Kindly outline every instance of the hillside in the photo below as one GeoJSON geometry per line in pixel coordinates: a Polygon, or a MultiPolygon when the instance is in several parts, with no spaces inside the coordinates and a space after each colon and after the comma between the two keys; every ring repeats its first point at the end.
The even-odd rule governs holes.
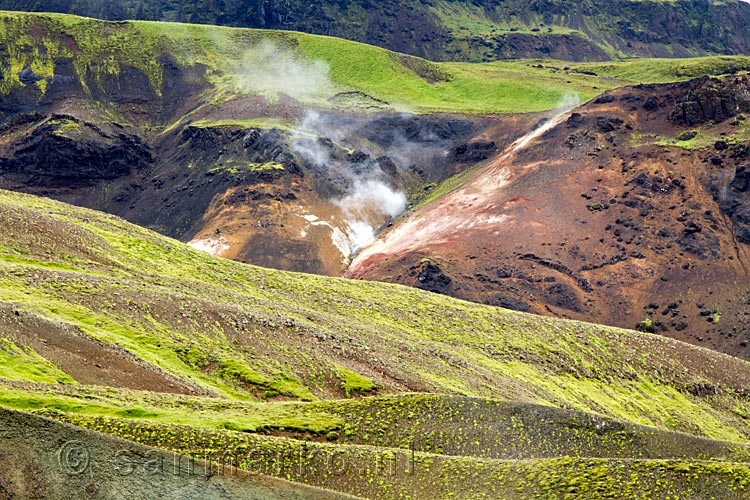
{"type": "MultiPolygon", "coordinates": [[[[750,69],[750,59],[741,56],[682,59],[642,59],[613,63],[566,63],[559,61],[520,61],[479,64],[434,63],[358,43],[299,33],[146,22],[112,23],[63,15],[5,13],[0,14],[0,38],[4,43],[0,58],[0,188],[29,192],[112,213],[213,254],[266,267],[340,276],[358,252],[371,253],[370,243],[402,213],[446,195],[479,168],[500,161],[504,149],[562,110],[621,85],[666,82],[712,75],[738,75],[750,69]]],[[[667,269],[650,269],[626,298],[607,293],[597,301],[568,274],[538,277],[563,280],[553,284],[494,279],[497,269],[461,268],[483,260],[467,259],[469,248],[454,255],[462,264],[452,270],[441,254],[409,253],[389,269],[363,269],[361,256],[349,274],[414,285],[496,305],[632,328],[672,303],[701,271],[700,266],[667,275],[667,269]],[[428,257],[454,285],[438,287],[416,281],[428,257]],[[670,291],[648,285],[663,275],[670,279],[670,291]],[[616,296],[636,304],[625,310],[614,302],[616,296]],[[562,293],[546,294],[549,285],[562,293]],[[642,310],[651,303],[663,308],[642,310]]],[[[723,257],[746,223],[740,190],[718,208],[711,182],[718,175],[735,175],[744,160],[734,153],[746,127],[729,125],[730,119],[683,144],[673,139],[692,127],[652,119],[649,113],[635,119],[641,131],[620,127],[608,135],[621,141],[611,160],[632,161],[634,170],[648,170],[653,155],[662,156],[662,145],[687,149],[682,163],[711,160],[713,144],[725,133],[734,142],[712,174],[683,185],[682,198],[732,220],[715,228],[723,257]],[[654,140],[638,142],[645,133],[654,140]]],[[[738,285],[713,296],[699,285],[689,307],[667,310],[668,320],[653,319],[653,330],[735,354],[747,353],[746,322],[741,304],[726,302],[744,294],[742,258],[722,264],[722,280],[738,281],[738,285]],[[705,318],[717,318],[716,310],[724,319],[707,325],[705,318]]],[[[671,249],[652,256],[656,266],[674,266],[666,259],[683,259],[671,249]]],[[[661,91],[656,87],[637,90],[640,100],[658,99],[661,91]]],[[[618,110],[601,107],[602,119],[616,111],[628,122],[630,112],[624,103],[618,110]]],[[[588,220],[590,203],[580,197],[578,220],[588,220]]],[[[629,182],[636,175],[614,171],[609,182],[629,182]]],[[[595,242],[613,218],[583,237],[595,242]]],[[[537,248],[532,254],[556,266],[560,261],[537,248]]],[[[570,271],[592,263],[573,261],[561,264],[570,271]]],[[[538,266],[534,259],[520,259],[521,265],[538,266]]],[[[726,176],[718,181],[723,187],[734,182],[726,176]]],[[[591,127],[588,122],[578,127],[583,135],[591,127]]],[[[533,199],[535,194],[521,190],[522,198],[533,199]]],[[[607,265],[587,274],[607,273],[607,265]]],[[[565,156],[567,146],[550,154],[565,156]]],[[[626,190],[612,184],[612,195],[626,190]]],[[[606,256],[620,259],[623,249],[606,256]]],[[[495,265],[499,254],[489,253],[495,265]]]]}
{"type": "Polygon", "coordinates": [[[746,169],[750,131],[744,115],[750,111],[750,86],[746,76],[722,80],[698,79],[687,83],[626,87],[611,91],[540,127],[538,131],[477,168],[446,183],[426,203],[398,221],[356,257],[346,276],[397,282],[484,303],[537,313],[589,320],[655,332],[746,358],[750,357],[750,326],[747,315],[750,293],[747,264],[750,247],[750,203],[746,169]]]}
{"type": "Polygon", "coordinates": [[[0,12],[0,498],[321,499],[431,499],[584,500],[606,498],[740,500],[750,497],[750,278],[747,267],[750,244],[750,56],[747,35],[750,4],[727,1],[506,0],[369,2],[86,0],[0,1],[0,7],[177,21],[105,21],[71,15],[0,12]],[[314,33],[364,40],[403,52],[314,33]],[[706,57],[606,59],[651,55],[706,57]],[[185,22],[260,26],[262,30],[185,22]]]}
{"type": "Polygon", "coordinates": [[[29,415],[0,409],[0,420],[3,430],[3,453],[0,457],[3,473],[2,494],[7,498],[82,498],[82,494],[90,498],[158,498],[173,499],[184,498],[185,491],[207,500],[349,500],[353,497],[247,473],[227,467],[220,470],[200,461],[180,457],[166,452],[29,415]]]}
{"type": "Polygon", "coordinates": [[[750,29],[745,21],[750,15],[750,6],[739,0],[670,0],[589,0],[581,2],[558,0],[539,0],[531,2],[519,0],[393,0],[374,2],[355,0],[320,2],[305,2],[298,0],[229,0],[225,2],[160,0],[51,0],[1,0],[0,9],[59,12],[114,20],[135,19],[213,24],[240,27],[293,30],[354,40],[434,60],[479,62],[508,58],[551,58],[575,61],[596,61],[626,57],[683,57],[723,54],[746,54],[750,49],[750,29]]]}
{"type": "Polygon", "coordinates": [[[3,334],[0,404],[183,453],[368,498],[394,498],[428,489],[433,498],[473,498],[481,494],[523,498],[571,492],[648,492],[656,498],[667,492],[702,492],[694,498],[741,498],[749,485],[747,467],[733,462],[748,460],[747,387],[750,363],[654,335],[577,322],[535,316],[474,304],[410,288],[269,270],[217,258],[114,217],[42,198],[2,191],[0,195],[0,318],[3,334]],[[424,472],[410,478],[388,472],[388,460],[409,460],[424,472]],[[332,451],[348,458],[342,473],[323,473],[332,451]],[[542,483],[522,479],[541,470],[560,479],[542,483]],[[377,481],[360,480],[345,470],[367,470],[377,481]],[[373,399],[340,401],[362,395],[379,395],[373,399]],[[395,396],[414,391],[437,394],[395,396]],[[379,462],[382,451],[395,458],[379,462]]]}

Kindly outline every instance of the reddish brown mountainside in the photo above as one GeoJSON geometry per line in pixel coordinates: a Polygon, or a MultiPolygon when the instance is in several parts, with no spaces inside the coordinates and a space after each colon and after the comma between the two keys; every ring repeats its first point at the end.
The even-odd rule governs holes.
{"type": "Polygon", "coordinates": [[[402,219],[356,258],[347,273],[349,277],[392,281],[498,306],[652,331],[750,358],[750,282],[748,275],[750,240],[750,144],[739,139],[749,136],[743,115],[750,105],[748,78],[740,77],[721,82],[707,78],[679,84],[623,88],[608,93],[543,126],[523,144],[516,143],[487,166],[471,176],[461,188],[402,219]],[[701,135],[678,144],[689,146],[708,141],[709,147],[703,149],[660,145],[691,137],[693,128],[701,135]]]}

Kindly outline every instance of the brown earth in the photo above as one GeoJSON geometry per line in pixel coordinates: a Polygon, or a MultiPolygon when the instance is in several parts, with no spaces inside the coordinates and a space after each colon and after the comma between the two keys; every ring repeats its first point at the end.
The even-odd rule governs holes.
{"type": "Polygon", "coordinates": [[[353,499],[353,497],[226,467],[218,467],[175,453],[171,453],[25,413],[0,409],[0,499],[114,499],[158,498],[176,500],[188,498],[235,500],[263,499],[268,500],[314,500],[353,499]]]}
{"type": "Polygon", "coordinates": [[[402,219],[356,257],[346,277],[392,281],[470,300],[514,309],[647,330],[744,357],[750,357],[750,282],[747,269],[750,228],[747,166],[749,156],[748,143],[720,140],[744,126],[740,113],[749,109],[747,76],[719,82],[706,78],[686,83],[622,88],[605,94],[573,111],[548,122],[471,176],[461,188],[402,219]],[[700,133],[718,138],[714,147],[696,150],[656,145],[660,139],[676,137],[694,127],[702,127],[700,133]]]}
{"type": "MultiPolygon", "coordinates": [[[[41,100],[30,84],[0,101],[0,188],[32,193],[115,214],[218,255],[267,267],[339,276],[350,262],[352,250],[351,214],[335,202],[346,197],[358,183],[371,181],[411,197],[461,171],[469,163],[492,155],[495,145],[484,151],[456,151],[490,126],[504,130],[494,139],[502,146],[521,134],[527,118],[513,116],[494,118],[441,115],[423,116],[373,110],[338,112],[312,109],[284,95],[274,103],[263,97],[236,98],[230,105],[214,106],[206,95],[205,67],[181,66],[164,56],[160,61],[166,81],[161,97],[154,94],[148,78],[136,68],[126,67],[118,75],[106,75],[90,87],[90,94],[82,87],[68,59],[57,60],[54,80],[41,100]]],[[[393,216],[374,208],[355,214],[376,229],[388,223],[393,216]]],[[[348,96],[361,102],[367,95],[348,96]]]]}
{"type": "Polygon", "coordinates": [[[140,359],[122,347],[98,341],[86,335],[75,327],[46,320],[0,302],[0,329],[5,337],[20,345],[26,345],[82,384],[108,386],[151,391],[197,395],[207,395],[207,391],[166,373],[158,367],[140,359]]]}

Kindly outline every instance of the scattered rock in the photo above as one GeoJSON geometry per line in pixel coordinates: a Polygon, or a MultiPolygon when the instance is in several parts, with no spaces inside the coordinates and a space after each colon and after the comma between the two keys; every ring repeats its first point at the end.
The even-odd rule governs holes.
{"type": "Polygon", "coordinates": [[[698,135],[697,131],[693,130],[692,130],[681,133],[677,138],[680,141],[688,141],[694,138],[698,135]]]}
{"type": "Polygon", "coordinates": [[[747,77],[739,77],[734,79],[718,80],[706,76],[683,84],[689,88],[688,92],[678,101],[670,112],[669,119],[678,124],[686,124],[690,126],[711,121],[715,123],[719,123],[739,113],[737,112],[750,110],[750,99],[748,91],[750,87],[747,77]]]}
{"type": "Polygon", "coordinates": [[[547,288],[545,292],[545,297],[550,304],[564,309],[576,312],[582,312],[582,307],[577,295],[575,293],[569,286],[563,283],[557,283],[547,288]]]}
{"type": "Polygon", "coordinates": [[[618,118],[614,118],[598,117],[596,121],[596,125],[598,130],[605,133],[612,132],[616,130],[622,126],[624,122],[618,118]]]}
{"type": "Polygon", "coordinates": [[[498,147],[494,141],[477,140],[458,146],[454,152],[454,156],[457,161],[464,162],[476,162],[485,160],[497,153],[498,147]]]}
{"type": "Polygon", "coordinates": [[[36,83],[44,79],[44,78],[40,76],[34,72],[30,69],[24,69],[17,74],[22,84],[27,85],[31,85],[36,83]]]}
{"type": "Polygon", "coordinates": [[[702,229],[701,225],[696,222],[692,221],[691,221],[686,224],[685,225],[684,231],[687,235],[701,232],[703,230],[702,229]]]}
{"type": "Polygon", "coordinates": [[[652,95],[647,98],[643,105],[643,108],[647,111],[651,111],[651,112],[655,111],[660,108],[660,103],[659,99],[652,95]]]}
{"type": "Polygon", "coordinates": [[[746,166],[738,166],[736,168],[732,182],[730,184],[730,188],[737,192],[747,192],[750,188],[750,167],[746,166]]]}
{"type": "Polygon", "coordinates": [[[443,273],[439,267],[431,262],[427,262],[423,266],[417,276],[416,286],[422,289],[438,293],[447,293],[452,281],[450,277],[443,273]]]}
{"type": "Polygon", "coordinates": [[[530,312],[530,306],[526,303],[520,300],[502,295],[499,295],[489,302],[491,306],[492,305],[507,309],[523,312],[530,312]]]}

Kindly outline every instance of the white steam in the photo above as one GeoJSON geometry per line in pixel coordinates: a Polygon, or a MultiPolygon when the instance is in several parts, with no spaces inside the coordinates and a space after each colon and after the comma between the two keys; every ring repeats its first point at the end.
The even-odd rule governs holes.
{"type": "Polygon", "coordinates": [[[353,253],[373,242],[375,238],[375,229],[369,220],[374,215],[386,215],[390,218],[394,218],[405,210],[407,203],[407,199],[404,193],[393,189],[382,181],[372,178],[365,180],[355,180],[351,189],[344,197],[334,201],[337,206],[341,207],[347,219],[349,237],[353,253]]]}
{"type": "Polygon", "coordinates": [[[557,111],[566,111],[574,107],[578,106],[581,102],[579,94],[575,92],[570,92],[563,94],[557,104],[557,111]]]}
{"type": "Polygon", "coordinates": [[[344,140],[344,133],[337,127],[335,127],[331,120],[315,111],[307,111],[297,125],[291,147],[293,152],[317,167],[325,167],[330,163],[331,150],[317,139],[324,137],[335,142],[340,142],[344,140]]]}
{"type": "Polygon", "coordinates": [[[369,158],[357,166],[357,170],[352,170],[350,162],[334,158],[332,154],[334,147],[346,145],[349,137],[355,136],[354,129],[356,125],[330,115],[323,115],[314,111],[308,111],[300,121],[292,145],[292,151],[342,187],[345,193],[332,201],[341,209],[347,226],[345,231],[349,241],[350,254],[353,254],[374,241],[377,228],[404,211],[407,205],[407,199],[404,193],[393,188],[377,163],[369,158]]]}
{"type": "Polygon", "coordinates": [[[309,61],[291,50],[280,46],[269,41],[263,41],[249,50],[242,59],[242,63],[235,76],[238,87],[244,92],[265,95],[273,95],[284,94],[300,101],[307,101],[319,98],[327,98],[334,94],[334,86],[330,80],[328,64],[319,60],[309,61]]]}
{"type": "MultiPolygon", "coordinates": [[[[340,207],[346,226],[339,229],[332,226],[334,243],[341,249],[342,230],[348,239],[346,258],[374,240],[377,229],[404,211],[407,205],[406,195],[393,187],[377,162],[369,158],[359,162],[341,159],[341,149],[358,150],[357,145],[349,144],[358,137],[357,128],[363,125],[362,119],[342,118],[333,114],[324,114],[310,110],[302,116],[294,130],[291,151],[307,164],[312,166],[337,188],[340,194],[332,200],[333,204],[340,207]],[[333,151],[340,151],[337,158],[333,151]]],[[[324,61],[309,61],[292,49],[264,40],[245,54],[235,76],[239,90],[251,94],[270,96],[286,95],[302,103],[322,102],[335,94],[336,88],[329,76],[329,67],[324,61]]],[[[411,165],[414,158],[425,158],[424,151],[400,137],[386,153],[401,165],[411,165]]],[[[369,151],[374,157],[384,152],[369,151]]]]}

